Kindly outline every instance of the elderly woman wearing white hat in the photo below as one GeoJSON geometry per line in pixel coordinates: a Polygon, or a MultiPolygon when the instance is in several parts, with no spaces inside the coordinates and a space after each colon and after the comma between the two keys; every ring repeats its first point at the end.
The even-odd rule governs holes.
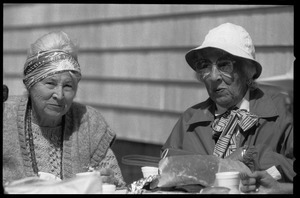
{"type": "MultiPolygon", "coordinates": [[[[253,164],[245,163],[253,170],[266,170],[277,179],[281,178],[282,181],[292,181],[295,174],[293,167],[293,163],[295,159],[293,153],[293,127],[291,119],[286,115],[285,104],[285,95],[275,91],[260,89],[254,81],[261,75],[262,67],[255,59],[255,53],[254,46],[250,37],[246,30],[240,26],[229,23],[225,23],[209,31],[202,45],[189,51],[186,55],[186,60],[193,70],[195,70],[199,80],[205,84],[209,97],[206,101],[197,104],[187,109],[182,115],[174,127],[171,134],[162,148],[162,151],[173,150],[185,153],[192,153],[206,155],[214,155],[221,158],[233,156],[238,153],[245,156],[249,150],[253,164]]],[[[240,158],[241,161],[246,158],[240,158]]]]}

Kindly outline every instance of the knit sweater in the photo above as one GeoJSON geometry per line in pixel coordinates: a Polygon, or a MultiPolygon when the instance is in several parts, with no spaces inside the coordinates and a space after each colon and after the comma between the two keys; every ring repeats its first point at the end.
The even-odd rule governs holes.
{"type": "MultiPolygon", "coordinates": [[[[74,102],[65,116],[63,132],[61,166],[61,178],[64,179],[75,177],[75,174],[81,172],[86,172],[89,167],[95,167],[112,168],[118,181],[117,182],[117,187],[125,186],[125,184],[118,163],[114,154],[110,147],[115,139],[116,135],[107,124],[103,116],[95,108],[74,102]]],[[[24,95],[25,96],[12,96],[4,103],[3,120],[3,183],[27,177],[34,176],[31,160],[30,152],[26,144],[25,129],[25,117],[28,100],[28,96],[24,95]]],[[[50,163],[38,161],[40,167],[46,166],[42,163],[50,163]]]]}
{"type": "MultiPolygon", "coordinates": [[[[59,178],[62,178],[61,170],[62,160],[62,126],[52,127],[41,127],[38,125],[34,123],[32,123],[32,129],[34,146],[35,156],[37,162],[38,170],[42,172],[50,173],[54,175],[59,178]]],[[[28,140],[27,149],[28,150],[30,150],[29,142],[28,140]]]]}

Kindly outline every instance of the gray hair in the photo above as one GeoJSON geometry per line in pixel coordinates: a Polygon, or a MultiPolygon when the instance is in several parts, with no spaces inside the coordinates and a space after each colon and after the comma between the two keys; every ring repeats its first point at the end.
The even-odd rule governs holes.
{"type": "Polygon", "coordinates": [[[77,61],[78,61],[77,57],[78,49],[78,44],[73,42],[65,32],[61,31],[57,31],[55,32],[51,32],[47,34],[46,34],[37,40],[32,44],[31,45],[27,53],[27,58],[36,54],[40,51],[46,51],[55,49],[59,49],[64,51],[72,55],[73,58],[77,61]]]}
{"type": "Polygon", "coordinates": [[[81,79],[81,76],[76,72],[72,71],[68,71],[73,81],[77,83],[75,83],[76,85],[76,91],[77,89],[77,85],[81,79]]]}
{"type": "Polygon", "coordinates": [[[256,74],[257,73],[256,68],[253,64],[251,60],[246,59],[242,59],[241,62],[243,63],[239,65],[243,66],[241,68],[241,70],[243,74],[246,78],[246,82],[249,89],[253,90],[257,88],[257,84],[254,77],[256,74]]]}

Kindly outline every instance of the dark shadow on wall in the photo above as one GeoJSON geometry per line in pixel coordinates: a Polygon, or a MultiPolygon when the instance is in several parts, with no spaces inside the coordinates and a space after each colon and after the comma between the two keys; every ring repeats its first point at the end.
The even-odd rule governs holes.
{"type": "Polygon", "coordinates": [[[120,140],[116,139],[112,147],[112,149],[114,152],[116,156],[123,175],[125,181],[127,185],[131,184],[131,183],[140,179],[143,177],[141,170],[141,166],[127,165],[122,163],[122,157],[128,155],[144,155],[158,157],[160,156],[160,150],[162,146],[163,145],[151,144],[143,143],[124,140],[120,140]]]}

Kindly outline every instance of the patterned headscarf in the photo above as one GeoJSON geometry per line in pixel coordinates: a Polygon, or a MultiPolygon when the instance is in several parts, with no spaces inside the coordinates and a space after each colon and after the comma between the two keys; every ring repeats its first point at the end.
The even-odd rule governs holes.
{"type": "Polygon", "coordinates": [[[36,54],[30,57],[28,57],[24,66],[24,77],[23,82],[27,88],[28,90],[36,83],[46,78],[51,75],[64,71],[74,71],[78,73],[81,77],[81,72],[79,63],[74,59],[72,55],[62,50],[56,49],[52,50],[46,51],[40,51],[36,54]]]}

